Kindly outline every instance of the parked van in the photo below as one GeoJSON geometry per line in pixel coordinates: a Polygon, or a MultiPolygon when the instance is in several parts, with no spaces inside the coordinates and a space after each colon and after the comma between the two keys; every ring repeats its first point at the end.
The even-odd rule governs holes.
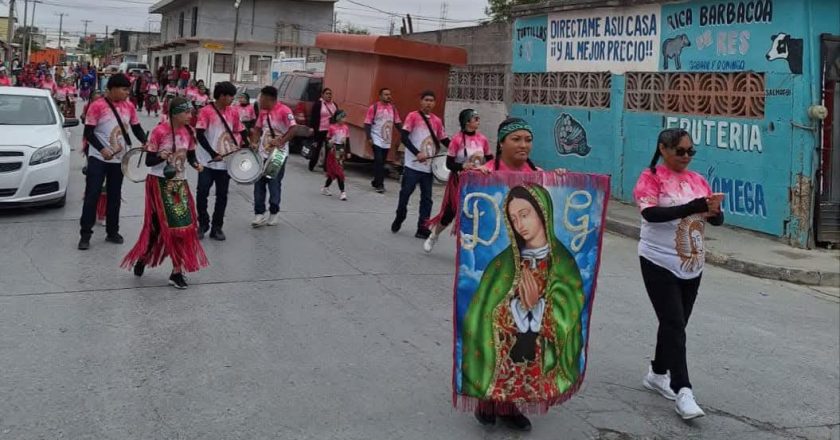
{"type": "Polygon", "coordinates": [[[149,70],[146,63],[134,62],[124,62],[119,65],[119,70],[118,68],[119,73],[129,74],[133,70],[137,70],[144,71],[149,70]]]}

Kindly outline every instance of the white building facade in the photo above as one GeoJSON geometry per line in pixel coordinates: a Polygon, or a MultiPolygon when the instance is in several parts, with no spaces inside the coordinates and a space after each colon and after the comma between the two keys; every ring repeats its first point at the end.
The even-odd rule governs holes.
{"type": "Polygon", "coordinates": [[[255,82],[270,69],[270,60],[284,55],[288,57],[305,57],[313,62],[323,57],[321,51],[313,47],[317,33],[330,31],[333,26],[335,0],[242,0],[240,4],[235,64],[233,57],[233,46],[236,11],[233,0],[162,0],[150,7],[151,14],[161,14],[161,43],[151,49],[150,67],[156,72],[160,66],[187,67],[194,79],[203,79],[209,87],[217,82],[230,80],[233,72],[235,82],[255,82]]]}

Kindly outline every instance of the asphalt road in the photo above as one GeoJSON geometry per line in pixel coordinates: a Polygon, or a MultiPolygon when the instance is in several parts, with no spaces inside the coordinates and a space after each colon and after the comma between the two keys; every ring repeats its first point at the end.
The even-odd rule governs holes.
{"type": "Polygon", "coordinates": [[[534,431],[526,435],[478,426],[472,416],[451,408],[453,238],[446,236],[430,256],[413,235],[416,199],[404,231],[393,236],[389,229],[396,203],[397,182],[388,182],[390,191],[382,196],[371,192],[364,166],[349,167],[348,202],[318,194],[324,177],[307,171],[302,157],[291,157],[284,183],[281,225],[252,230],[252,187],[232,186],[225,229],[227,242],[204,241],[212,267],[191,276],[189,290],[179,292],[167,286],[168,266],[148,270],[140,280],[117,266],[139,233],[143,210],[142,184],[125,183],[121,225],[126,245],[104,243],[104,228],[97,226],[90,251],[76,251],[83,185],[81,156],[74,155],[68,202],[65,208],[0,212],[0,439],[615,439],[840,439],[840,307],[836,299],[808,288],[753,278],[708,266],[688,334],[689,365],[698,400],[709,416],[689,424],[678,419],[670,402],[643,389],[640,383],[654,348],[656,321],[641,283],[634,241],[607,235],[594,310],[587,377],[582,391],[567,403],[534,420],[534,431]]]}

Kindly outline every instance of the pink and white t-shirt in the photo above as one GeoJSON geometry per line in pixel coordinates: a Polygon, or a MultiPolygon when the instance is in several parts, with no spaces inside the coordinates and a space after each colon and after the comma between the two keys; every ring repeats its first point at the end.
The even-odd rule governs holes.
{"type": "Polygon", "coordinates": [[[367,111],[364,124],[371,124],[371,137],[374,145],[384,149],[389,149],[392,144],[393,137],[395,133],[395,124],[400,124],[402,121],[396,108],[392,103],[384,104],[380,102],[375,102],[367,111]]]}
{"type": "MultiPolygon", "coordinates": [[[[420,172],[431,173],[431,157],[437,153],[437,147],[427,125],[419,111],[414,111],[408,115],[403,125],[403,129],[409,132],[409,138],[411,142],[420,152],[424,153],[429,159],[421,163],[409,149],[405,149],[404,162],[404,166],[420,172]]],[[[427,117],[438,141],[442,141],[446,136],[443,123],[439,117],[430,113],[427,117]]]]}
{"type": "Polygon", "coordinates": [[[247,121],[252,121],[256,120],[256,114],[253,105],[249,104],[245,105],[237,104],[236,107],[237,112],[239,113],[240,121],[244,122],[247,121]]]}
{"type": "Polygon", "coordinates": [[[53,81],[48,81],[44,80],[41,84],[40,88],[43,89],[50,90],[52,94],[55,94],[58,88],[57,84],[53,81]]]}
{"type": "MultiPolygon", "coordinates": [[[[259,149],[260,153],[263,158],[269,158],[269,149],[268,151],[269,142],[273,139],[271,135],[272,129],[274,133],[274,138],[284,136],[292,126],[297,126],[294,115],[289,107],[279,102],[269,111],[261,110],[255,126],[256,129],[261,130],[260,145],[259,149]]],[[[280,148],[288,149],[288,142],[280,148]]]]}
{"type": "MultiPolygon", "coordinates": [[[[95,126],[94,132],[97,138],[105,147],[109,148],[115,153],[112,159],[106,161],[96,148],[89,148],[89,156],[108,163],[120,163],[126,149],[125,139],[115,116],[108,103],[107,98],[97,100],[90,104],[86,116],[85,125],[90,126],[95,126]]],[[[130,133],[130,126],[139,124],[138,116],[134,105],[127,100],[112,103],[122,121],[126,133],[130,133]]]]}
{"type": "Polygon", "coordinates": [[[350,134],[349,126],[345,124],[333,124],[329,126],[327,137],[330,143],[336,145],[344,145],[346,144],[350,134]]]}
{"type": "Polygon", "coordinates": [[[196,106],[203,107],[201,106],[206,106],[209,100],[209,96],[207,95],[197,94],[192,97],[192,100],[196,106]]]}
{"type": "MultiPolygon", "coordinates": [[[[239,118],[238,112],[231,106],[217,112],[215,105],[209,105],[202,108],[199,112],[197,117],[196,128],[205,130],[205,136],[213,150],[218,154],[223,156],[238,149],[241,142],[241,137],[240,133],[245,129],[239,118]],[[223,116],[228,126],[233,133],[234,139],[229,135],[219,114],[223,116]]],[[[222,170],[226,170],[226,165],[224,161],[211,162],[213,158],[210,155],[204,148],[198,148],[196,153],[199,162],[207,168],[222,170]]]]}
{"type": "MultiPolygon", "coordinates": [[[[704,234],[706,219],[702,214],[697,214],[668,222],[650,223],[642,218],[640,240],[638,247],[639,255],[668,270],[681,279],[694,279],[702,273],[705,261],[704,234]]],[[[708,197],[712,194],[709,184],[703,176],[693,171],[674,172],[664,165],[658,165],[655,174],[647,168],[641,173],[633,192],[634,198],[641,211],[650,207],[670,207],[684,205],[697,198],[708,197]]]]}
{"type": "Polygon", "coordinates": [[[148,88],[148,94],[154,95],[157,96],[158,94],[159,88],[157,84],[150,84],[148,88]]]}
{"type": "Polygon", "coordinates": [[[178,95],[179,90],[177,86],[170,84],[168,85],[167,85],[165,89],[165,93],[168,95],[174,95],[172,96],[178,95]]]}
{"type": "Polygon", "coordinates": [[[54,97],[57,101],[64,101],[67,99],[68,95],[68,91],[70,91],[71,87],[64,86],[61,86],[57,87],[55,92],[54,97]]]}
{"type": "Polygon", "coordinates": [[[330,120],[337,110],[335,103],[331,102],[327,102],[322,99],[321,102],[320,112],[319,131],[327,131],[330,126],[330,120]]]}
{"type": "Polygon", "coordinates": [[[196,87],[187,87],[183,92],[185,97],[190,100],[194,100],[195,97],[199,95],[199,89],[196,87]]]}
{"type": "Polygon", "coordinates": [[[164,169],[167,163],[173,164],[176,170],[176,175],[174,179],[184,180],[187,161],[187,152],[195,149],[195,139],[186,126],[176,130],[175,137],[176,148],[173,148],[173,142],[172,129],[169,124],[160,124],[154,128],[149,137],[146,147],[147,151],[156,153],[165,150],[173,152],[166,161],[154,166],[150,169],[149,174],[160,177],[164,177],[164,169]]]}
{"type": "Polygon", "coordinates": [[[482,134],[478,132],[472,135],[468,135],[462,132],[460,132],[452,137],[448,150],[448,155],[454,158],[456,163],[463,164],[467,162],[473,162],[478,161],[483,164],[485,156],[492,155],[488,139],[482,134]]]}

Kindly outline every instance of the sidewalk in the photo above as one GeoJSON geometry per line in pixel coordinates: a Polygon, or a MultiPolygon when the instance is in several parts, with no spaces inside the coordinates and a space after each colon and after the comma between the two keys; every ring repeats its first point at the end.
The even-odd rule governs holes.
{"type": "MultiPolygon", "coordinates": [[[[762,235],[731,227],[717,227],[707,226],[705,232],[706,262],[733,271],[757,277],[785,281],[805,285],[836,287],[840,286],[840,251],[798,249],[762,235]]],[[[608,210],[606,229],[638,240],[640,227],[640,216],[636,207],[611,199],[608,210]]]]}

